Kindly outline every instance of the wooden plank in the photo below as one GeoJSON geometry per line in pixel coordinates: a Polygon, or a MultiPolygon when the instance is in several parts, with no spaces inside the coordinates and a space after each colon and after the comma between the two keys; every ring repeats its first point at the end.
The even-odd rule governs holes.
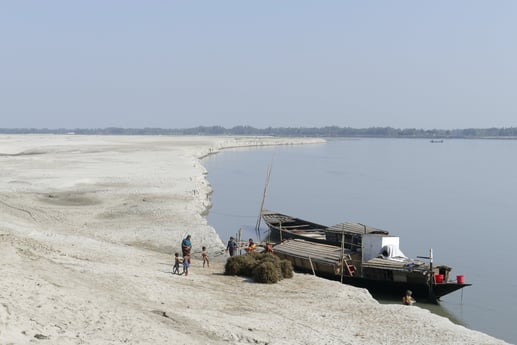
{"type": "Polygon", "coordinates": [[[276,246],[275,247],[275,252],[295,257],[306,259],[310,258],[314,261],[322,262],[330,264],[339,264],[341,261],[341,248],[334,246],[310,242],[295,239],[286,241],[276,246]]]}
{"type": "Polygon", "coordinates": [[[328,232],[337,233],[343,233],[341,232],[356,234],[379,233],[379,234],[388,235],[389,233],[388,231],[376,228],[359,223],[346,222],[338,224],[328,227],[327,230],[328,232]]]}

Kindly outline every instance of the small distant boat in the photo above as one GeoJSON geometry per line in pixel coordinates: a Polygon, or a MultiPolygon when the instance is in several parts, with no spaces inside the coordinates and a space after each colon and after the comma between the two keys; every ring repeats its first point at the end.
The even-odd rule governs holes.
{"type": "Polygon", "coordinates": [[[451,267],[444,265],[434,265],[432,249],[428,256],[411,259],[405,256],[399,248],[399,237],[390,235],[387,231],[371,227],[358,223],[345,222],[329,227],[271,211],[264,210],[261,216],[270,229],[270,235],[280,243],[274,246],[275,254],[290,261],[295,269],[360,287],[367,288],[370,292],[403,296],[406,290],[411,290],[416,299],[422,298],[437,304],[441,297],[470,285],[464,283],[464,276],[457,276],[455,281],[451,279],[451,267]]]}
{"type": "Polygon", "coordinates": [[[432,143],[442,143],[445,141],[442,139],[438,140],[434,139],[429,141],[432,143]]]}

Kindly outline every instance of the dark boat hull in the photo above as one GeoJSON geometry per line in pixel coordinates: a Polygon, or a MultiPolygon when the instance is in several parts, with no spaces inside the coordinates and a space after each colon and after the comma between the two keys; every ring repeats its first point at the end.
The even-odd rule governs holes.
{"type": "MultiPolygon", "coordinates": [[[[425,300],[431,303],[439,303],[440,298],[455,291],[471,285],[472,284],[461,284],[450,282],[430,285],[425,283],[417,283],[399,282],[384,280],[374,280],[365,278],[336,275],[329,272],[315,271],[315,275],[327,279],[338,281],[342,281],[343,284],[351,285],[360,288],[365,288],[373,295],[393,296],[402,298],[407,290],[411,290],[413,297],[418,300],[425,300]]],[[[310,269],[304,268],[297,266],[295,270],[302,273],[313,273],[310,269]]]]}
{"type": "Polygon", "coordinates": [[[327,226],[315,223],[298,218],[292,217],[282,214],[265,210],[262,213],[262,218],[268,227],[270,240],[280,242],[289,239],[301,239],[311,241],[318,243],[327,243],[325,232],[327,226]]]}
{"type": "Polygon", "coordinates": [[[425,299],[432,303],[438,303],[440,297],[470,285],[453,282],[436,283],[429,283],[428,276],[429,265],[425,264],[405,269],[404,264],[381,259],[375,259],[362,264],[363,268],[353,273],[349,270],[342,271],[341,267],[348,267],[354,260],[350,258],[346,261],[343,261],[342,249],[337,246],[317,243],[300,240],[288,240],[274,247],[276,255],[291,262],[296,271],[310,273],[325,278],[340,281],[346,284],[368,289],[372,295],[393,295],[401,298],[407,290],[411,290],[415,299],[425,299]]]}
{"type": "Polygon", "coordinates": [[[368,289],[372,295],[380,295],[403,296],[407,290],[411,290],[415,299],[425,299],[432,303],[436,303],[439,302],[440,298],[455,291],[471,285],[472,284],[460,284],[452,282],[436,284],[431,285],[422,283],[420,284],[414,283],[387,281],[379,281],[356,277],[348,277],[344,277],[343,283],[359,287],[368,289]]]}

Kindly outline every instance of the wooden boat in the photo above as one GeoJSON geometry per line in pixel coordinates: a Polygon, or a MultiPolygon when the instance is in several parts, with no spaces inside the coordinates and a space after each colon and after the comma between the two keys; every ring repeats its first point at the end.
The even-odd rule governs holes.
{"type": "Polygon", "coordinates": [[[268,227],[270,238],[274,241],[282,241],[288,239],[302,239],[314,242],[341,245],[341,234],[345,235],[345,243],[348,249],[361,248],[361,239],[363,234],[376,234],[389,235],[388,231],[375,228],[359,223],[344,222],[330,227],[280,213],[268,210],[263,210],[261,214],[264,221],[268,227]]]}
{"type": "Polygon", "coordinates": [[[282,241],[288,239],[307,239],[316,242],[323,243],[327,243],[325,231],[328,227],[323,225],[304,220],[299,218],[295,218],[287,215],[267,210],[263,210],[261,214],[262,218],[268,227],[269,229],[269,236],[274,241],[282,241]]]}
{"type": "Polygon", "coordinates": [[[386,231],[374,228],[358,223],[343,223],[327,227],[269,211],[263,211],[263,218],[272,232],[277,230],[279,235],[287,239],[274,246],[275,254],[290,261],[295,269],[356,286],[366,288],[373,294],[379,293],[403,296],[406,290],[411,290],[416,299],[426,299],[436,304],[441,297],[470,285],[464,283],[464,276],[458,276],[456,281],[451,280],[451,267],[444,265],[433,265],[432,249],[428,256],[411,259],[405,256],[399,249],[399,238],[391,235],[386,231]],[[321,231],[320,237],[304,235],[313,231],[321,231]],[[307,231],[293,233],[292,229],[304,229],[307,231]],[[281,226],[278,219],[282,219],[281,226]],[[282,224],[288,224],[287,228],[282,224]]]}

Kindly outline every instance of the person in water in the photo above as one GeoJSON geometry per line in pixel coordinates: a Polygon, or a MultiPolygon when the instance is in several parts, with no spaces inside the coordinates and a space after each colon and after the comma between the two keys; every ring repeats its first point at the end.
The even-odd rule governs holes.
{"type": "Polygon", "coordinates": [[[415,303],[416,301],[412,296],[412,291],[407,289],[406,294],[402,299],[403,304],[406,305],[411,305],[415,303]]]}

